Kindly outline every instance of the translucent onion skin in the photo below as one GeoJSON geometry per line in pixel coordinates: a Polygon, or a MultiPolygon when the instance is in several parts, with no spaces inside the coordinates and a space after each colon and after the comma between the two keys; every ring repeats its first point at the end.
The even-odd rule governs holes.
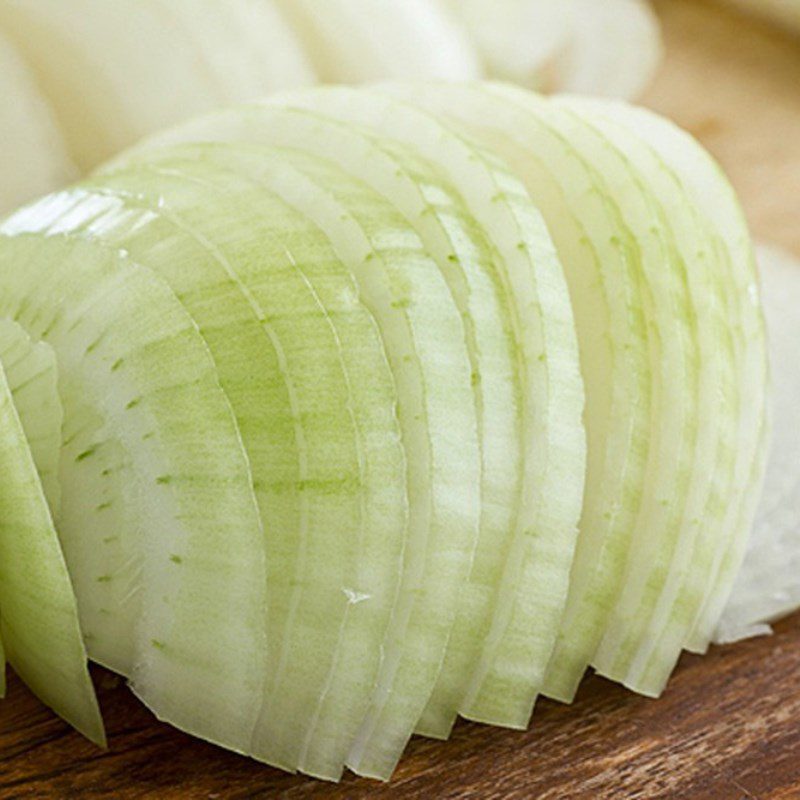
{"type": "Polygon", "coordinates": [[[5,640],[40,697],[96,741],[103,741],[85,665],[87,656],[127,676],[135,692],[158,717],[187,732],[280,768],[338,781],[346,767],[361,775],[388,780],[414,731],[445,739],[458,715],[511,728],[526,728],[540,692],[569,702],[587,665],[645,694],[658,695],[684,646],[703,649],[718,622],[743,551],[762,477],[767,429],[767,351],[751,244],[735,196],[716,166],[691,138],[649,113],[600,100],[549,99],[501,84],[416,83],[308,89],[200,118],[141,143],[82,182],[21,209],[0,224],[0,342],[3,456],[14,477],[0,497],[0,552],[28,567],[0,585],[0,598],[15,618],[5,640]],[[21,524],[37,531],[48,547],[40,552],[13,533],[21,524]],[[47,640],[60,619],[74,635],[66,643],[47,640]],[[19,371],[13,343],[21,341],[33,367],[19,371]],[[70,681],[50,682],[57,651],[70,681]],[[62,580],[44,581],[34,568],[49,566],[62,580]],[[43,603],[29,604],[26,579],[43,603]]]}

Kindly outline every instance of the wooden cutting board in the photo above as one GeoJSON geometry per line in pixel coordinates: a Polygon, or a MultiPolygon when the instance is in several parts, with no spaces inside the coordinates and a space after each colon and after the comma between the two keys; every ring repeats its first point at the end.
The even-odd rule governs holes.
{"type": "MultiPolygon", "coordinates": [[[[774,636],[713,650],[707,657],[685,656],[662,700],[646,700],[594,676],[585,681],[576,703],[568,707],[542,700],[530,731],[522,733],[460,723],[448,743],[414,739],[390,786],[348,776],[339,787],[289,776],[192,739],[156,722],[132,697],[119,679],[101,670],[94,671],[109,732],[109,751],[96,750],[41,707],[18,681],[11,677],[8,699],[0,705],[0,798],[274,798],[453,798],[567,800],[629,800],[667,798],[686,800],[800,800],[800,614],[777,625],[774,636]]],[[[779,243],[800,255],[800,43],[699,0],[664,0],[658,7],[665,25],[667,61],[646,102],[689,128],[720,158],[740,192],[757,236],[779,243]]]]}

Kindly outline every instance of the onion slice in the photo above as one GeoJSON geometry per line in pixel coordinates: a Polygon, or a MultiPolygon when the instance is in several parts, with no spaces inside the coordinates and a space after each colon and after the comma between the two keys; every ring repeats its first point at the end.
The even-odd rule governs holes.
{"type": "Polygon", "coordinates": [[[65,421],[82,447],[73,458],[62,459],[61,472],[86,491],[76,499],[86,503],[68,518],[65,494],[59,528],[79,603],[83,633],[93,659],[95,649],[129,661],[114,665],[131,677],[133,689],[165,720],[203,737],[243,750],[252,732],[246,721],[255,715],[251,688],[262,680],[265,649],[265,579],[263,537],[248,464],[228,401],[221,389],[212,360],[194,324],[164,280],[117,249],[81,239],[76,229],[114,210],[114,202],[75,190],[50,197],[15,214],[3,223],[0,315],[15,317],[33,338],[44,338],[57,354],[65,421]],[[103,457],[108,444],[125,455],[112,486],[120,492],[99,502],[111,473],[103,457]],[[118,606],[103,606],[106,599],[117,600],[118,606]]]}
{"type": "Polygon", "coordinates": [[[571,39],[554,66],[554,86],[559,91],[632,99],[640,95],[652,79],[662,57],[660,26],[654,11],[644,0],[573,0],[575,4],[571,39]]]}
{"type": "Polygon", "coordinates": [[[447,5],[462,21],[475,43],[489,74],[499,79],[512,81],[530,86],[538,86],[561,51],[568,48],[575,24],[575,0],[562,0],[558,3],[547,0],[447,0],[447,5]]]}
{"type": "Polygon", "coordinates": [[[126,0],[111,3],[81,0],[66,5],[58,0],[32,0],[27,3],[0,3],[0,26],[35,71],[37,83],[50,102],[72,158],[84,172],[149,133],[221,105],[249,100],[280,88],[302,86],[315,78],[290,26],[269,0],[258,3],[242,0],[220,3],[209,0],[180,0],[143,3],[126,0]]]}
{"type": "Polygon", "coordinates": [[[359,83],[377,80],[422,77],[456,80],[467,80],[480,76],[480,65],[472,45],[459,27],[435,0],[280,0],[282,9],[301,37],[306,50],[322,80],[328,83],[359,83]]]}
{"type": "Polygon", "coordinates": [[[0,104],[0,129],[4,135],[0,152],[0,216],[36,196],[58,188],[76,177],[76,170],[70,159],[52,110],[36,83],[34,76],[10,41],[0,34],[0,82],[3,100],[0,104]]]}
{"type": "MultiPolygon", "coordinates": [[[[4,320],[0,324],[0,520],[0,631],[8,660],[30,689],[45,703],[95,743],[105,746],[103,726],[87,666],[87,657],[80,631],[75,597],[27,434],[43,426],[48,431],[52,422],[35,418],[53,414],[60,421],[58,399],[54,397],[55,357],[49,345],[33,342],[18,324],[4,320]]],[[[48,462],[52,453],[43,451],[48,462]]]]}
{"type": "Polygon", "coordinates": [[[767,624],[800,607],[800,404],[800,361],[797,356],[800,333],[800,260],[786,252],[770,245],[760,245],[757,250],[761,279],[761,290],[766,315],[773,388],[772,404],[775,430],[767,463],[765,484],[742,567],[714,636],[717,643],[731,642],[770,631],[767,624]]]}

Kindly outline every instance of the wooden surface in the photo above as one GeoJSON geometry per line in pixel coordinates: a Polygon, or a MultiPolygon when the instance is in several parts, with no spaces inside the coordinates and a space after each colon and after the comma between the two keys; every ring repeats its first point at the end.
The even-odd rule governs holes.
{"type": "MultiPolygon", "coordinates": [[[[573,707],[541,701],[530,732],[520,733],[461,723],[447,744],[415,739],[389,786],[349,777],[338,787],[286,775],[192,739],[155,722],[116,678],[98,669],[95,673],[108,726],[110,750],[98,751],[42,708],[12,676],[8,700],[0,705],[0,798],[273,798],[453,798],[567,800],[629,800],[667,798],[686,800],[798,800],[800,796],[800,614],[778,625],[774,636],[716,649],[704,658],[685,656],[662,700],[645,700],[594,676],[586,681],[573,707]]],[[[659,6],[665,25],[669,59],[646,101],[691,129],[720,158],[741,192],[756,234],[800,253],[800,44],[698,0],[665,0],[659,6]]]]}

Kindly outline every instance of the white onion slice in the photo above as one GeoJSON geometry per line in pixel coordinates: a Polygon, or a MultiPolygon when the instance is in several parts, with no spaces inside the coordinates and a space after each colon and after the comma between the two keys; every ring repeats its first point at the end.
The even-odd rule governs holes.
{"type": "Polygon", "coordinates": [[[307,84],[314,78],[290,28],[271,2],[254,3],[250,0],[175,0],[143,3],[123,0],[107,3],[94,0],[28,0],[24,3],[0,3],[0,26],[36,72],[37,82],[51,103],[72,156],[84,172],[144,135],[218,106],[249,100],[277,89],[307,84]]]}
{"type": "Polygon", "coordinates": [[[7,319],[0,319],[0,356],[24,434],[33,459],[52,518],[58,522],[61,500],[61,486],[59,478],[59,462],[61,455],[63,422],[64,416],[58,389],[58,376],[55,352],[44,342],[33,343],[15,322],[7,319]]]}
{"type": "Polygon", "coordinates": [[[323,82],[357,83],[374,80],[419,77],[465,80],[478,77],[481,71],[476,53],[461,29],[435,0],[292,0],[279,0],[279,4],[298,32],[323,82]]]}
{"type": "Polygon", "coordinates": [[[0,130],[2,134],[2,146],[0,150],[0,215],[36,196],[53,190],[73,179],[76,173],[66,152],[65,146],[46,100],[41,94],[29,69],[11,43],[0,35],[0,91],[2,98],[0,105],[0,130]]]}
{"type": "Polygon", "coordinates": [[[446,4],[464,24],[486,66],[488,72],[494,77],[534,86],[540,83],[543,73],[567,43],[574,23],[574,0],[564,0],[556,4],[548,0],[503,0],[443,0],[446,4]]]}
{"type": "Polygon", "coordinates": [[[764,490],[743,566],[715,635],[715,642],[725,643],[769,632],[768,623],[800,607],[800,402],[800,357],[800,260],[774,247],[761,245],[758,250],[762,282],[762,293],[768,327],[770,356],[772,364],[774,435],[767,467],[764,490]]]}
{"type": "Polygon", "coordinates": [[[633,99],[642,93],[654,75],[662,56],[662,46],[659,23],[650,6],[641,0],[573,0],[576,4],[571,43],[556,64],[556,88],[560,91],[633,99]]]}

